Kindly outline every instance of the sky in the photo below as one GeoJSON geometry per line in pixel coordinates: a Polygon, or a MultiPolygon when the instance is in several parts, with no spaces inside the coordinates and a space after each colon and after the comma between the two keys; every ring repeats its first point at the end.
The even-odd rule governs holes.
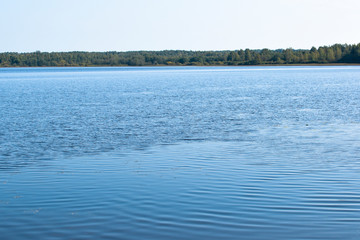
{"type": "Polygon", "coordinates": [[[360,43],[360,32],[357,27],[360,22],[360,0],[354,0],[0,0],[0,52],[28,52],[41,51],[45,52],[68,51],[124,51],[147,50],[217,50],[260,49],[266,48],[273,49],[285,48],[308,49],[312,47],[327,46],[337,43],[350,44],[360,43]]]}

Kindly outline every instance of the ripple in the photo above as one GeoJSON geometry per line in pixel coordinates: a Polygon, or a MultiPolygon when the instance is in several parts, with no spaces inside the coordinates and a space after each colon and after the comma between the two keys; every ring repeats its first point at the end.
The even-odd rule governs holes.
{"type": "MultiPolygon", "coordinates": [[[[358,175],[348,174],[340,175],[333,169],[309,172],[304,169],[291,169],[294,163],[285,157],[271,164],[259,165],[251,165],[252,145],[229,142],[198,142],[154,147],[145,151],[132,151],[125,154],[107,154],[90,158],[84,157],[59,161],[51,161],[44,165],[35,165],[14,175],[7,175],[7,183],[2,185],[3,193],[1,199],[0,208],[5,218],[12,219],[12,225],[1,224],[0,231],[11,238],[46,235],[79,238],[96,237],[133,239],[146,236],[150,238],[203,238],[216,239],[220,237],[236,239],[239,234],[251,239],[267,239],[269,235],[278,239],[293,239],[291,233],[296,232],[299,238],[307,239],[309,230],[312,237],[334,239],[341,234],[348,237],[355,237],[360,215],[360,192],[357,187],[360,182],[358,175]],[[33,226],[45,219],[48,227],[41,229],[33,226]],[[12,234],[4,229],[12,229],[20,234],[12,234]],[[56,232],[49,226],[57,226],[56,232]]],[[[321,158],[313,162],[313,168],[322,163],[321,158]]],[[[352,168],[354,173],[360,169],[352,168]]]]}
{"type": "Polygon", "coordinates": [[[268,68],[234,68],[149,69],[110,69],[70,70],[43,69],[5,73],[6,81],[0,79],[1,98],[0,105],[0,214],[0,234],[3,239],[219,239],[358,239],[360,222],[360,181],[359,68],[268,68]]]}

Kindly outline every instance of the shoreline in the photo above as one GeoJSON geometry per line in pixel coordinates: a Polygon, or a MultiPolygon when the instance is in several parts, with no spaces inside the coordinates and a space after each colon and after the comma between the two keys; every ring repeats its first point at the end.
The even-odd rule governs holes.
{"type": "Polygon", "coordinates": [[[74,67],[81,68],[97,68],[105,67],[124,68],[129,67],[127,68],[146,67],[258,67],[256,66],[262,67],[266,67],[281,66],[286,67],[307,66],[360,66],[360,63],[326,63],[322,64],[316,63],[311,63],[307,64],[269,64],[247,65],[151,65],[133,66],[119,65],[115,66],[103,65],[98,65],[76,66],[10,66],[8,67],[0,66],[0,69],[21,68],[76,68],[74,67]]]}

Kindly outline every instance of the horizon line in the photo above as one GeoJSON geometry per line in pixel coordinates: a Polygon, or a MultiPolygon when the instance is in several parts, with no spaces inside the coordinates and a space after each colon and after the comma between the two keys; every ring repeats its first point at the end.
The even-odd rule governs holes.
{"type": "Polygon", "coordinates": [[[304,51],[311,50],[311,48],[315,48],[317,49],[323,47],[330,47],[336,45],[355,45],[360,44],[360,43],[336,43],[329,45],[313,46],[310,48],[294,48],[290,47],[282,48],[242,48],[236,49],[230,50],[232,49],[212,50],[197,50],[187,49],[189,50],[183,49],[174,49],[152,50],[105,50],[101,51],[91,50],[77,50],[55,51],[44,51],[40,50],[30,51],[6,51],[0,52],[0,54],[7,53],[16,53],[20,54],[35,53],[68,53],[75,52],[94,53],[98,53],[115,52],[119,53],[134,52],[157,52],[174,51],[195,52],[224,52],[229,51],[229,52],[233,51],[250,50],[252,51],[267,50],[273,51],[291,49],[297,51],[304,51]]]}

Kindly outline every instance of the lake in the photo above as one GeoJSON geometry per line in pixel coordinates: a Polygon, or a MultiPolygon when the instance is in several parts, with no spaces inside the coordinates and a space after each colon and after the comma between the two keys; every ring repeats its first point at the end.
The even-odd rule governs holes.
{"type": "Polygon", "coordinates": [[[321,66],[295,67],[121,67],[77,68],[0,68],[0,239],[176,239],[325,239],[360,239],[360,66],[321,66]]]}

